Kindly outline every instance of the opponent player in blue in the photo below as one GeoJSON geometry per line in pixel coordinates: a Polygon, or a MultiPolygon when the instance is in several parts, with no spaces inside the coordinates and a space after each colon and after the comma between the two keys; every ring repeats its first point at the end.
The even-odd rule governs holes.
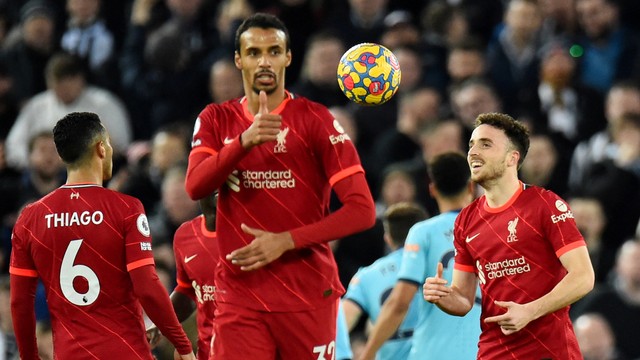
{"type": "Polygon", "coordinates": [[[350,341],[349,330],[343,308],[342,301],[339,304],[337,319],[336,345],[335,354],[335,360],[350,360],[353,358],[353,354],[350,341]]]}
{"type": "MultiPolygon", "coordinates": [[[[429,190],[438,203],[441,214],[416,224],[410,231],[406,240],[404,253],[398,274],[398,281],[381,311],[377,321],[369,336],[360,360],[373,359],[375,354],[394,333],[403,321],[415,316],[412,312],[416,308],[412,301],[416,294],[421,294],[421,286],[427,276],[433,276],[432,271],[438,267],[438,272],[441,277],[451,282],[452,278],[454,259],[453,228],[456,217],[461,209],[473,200],[473,186],[470,181],[470,170],[464,155],[457,153],[444,153],[434,158],[429,165],[429,172],[432,183],[429,190]]],[[[471,311],[464,317],[450,316],[426,301],[420,301],[418,308],[418,322],[415,328],[409,358],[411,360],[429,358],[444,360],[450,359],[457,360],[476,359],[480,329],[480,302],[478,289],[476,301],[471,311]]]]}
{"type": "MultiPolygon", "coordinates": [[[[376,323],[379,318],[380,309],[398,280],[398,271],[403,255],[403,246],[409,230],[413,225],[427,217],[426,212],[417,204],[403,202],[395,204],[389,207],[383,216],[384,234],[384,239],[393,251],[389,254],[379,259],[372,264],[359,270],[352,279],[343,300],[343,305],[347,322],[351,330],[358,321],[362,314],[366,313],[372,323],[376,323]]],[[[382,360],[402,360],[407,358],[411,345],[411,340],[417,320],[417,307],[423,301],[421,294],[414,291],[415,296],[412,303],[410,313],[400,327],[387,337],[388,341],[381,347],[377,359],[382,360]]]]}

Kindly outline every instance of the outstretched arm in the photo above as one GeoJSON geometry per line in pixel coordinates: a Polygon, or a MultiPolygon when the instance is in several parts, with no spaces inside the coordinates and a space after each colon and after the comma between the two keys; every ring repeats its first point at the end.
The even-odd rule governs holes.
{"type": "Polygon", "coordinates": [[[418,289],[418,285],[400,280],[393,289],[389,297],[384,303],[378,318],[371,331],[364,349],[359,359],[362,360],[371,360],[375,359],[375,355],[380,348],[398,329],[407,314],[411,302],[418,289]]]}
{"type": "Polygon", "coordinates": [[[504,314],[484,319],[486,323],[497,323],[501,328],[503,333],[508,335],[519,331],[532,321],[571,304],[586,295],[594,287],[594,273],[586,246],[582,246],[564,253],[559,259],[568,272],[563,279],[547,294],[531,302],[524,304],[519,304],[509,301],[496,301],[495,304],[506,309],[504,314]]]}
{"type": "Polygon", "coordinates": [[[474,273],[466,272],[454,269],[451,287],[446,286],[448,280],[442,279],[443,266],[440,262],[437,268],[436,276],[427,278],[423,287],[423,295],[425,300],[435,304],[442,310],[450,315],[463,316],[467,314],[472,308],[474,303],[477,284],[477,279],[474,273]]]}

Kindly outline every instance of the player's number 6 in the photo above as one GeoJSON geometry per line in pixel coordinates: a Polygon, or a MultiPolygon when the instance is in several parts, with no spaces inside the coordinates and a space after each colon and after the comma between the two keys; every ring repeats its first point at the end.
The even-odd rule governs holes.
{"type": "Polygon", "coordinates": [[[82,243],[83,239],[78,239],[70,242],[64,255],[60,271],[60,284],[63,295],[72,303],[79,306],[86,306],[95,302],[100,292],[100,282],[95,272],[87,266],[83,265],[75,265],[73,264],[82,243]],[[86,279],[88,283],[88,289],[86,293],[80,293],[73,287],[73,282],[76,277],[82,277],[86,279]]]}

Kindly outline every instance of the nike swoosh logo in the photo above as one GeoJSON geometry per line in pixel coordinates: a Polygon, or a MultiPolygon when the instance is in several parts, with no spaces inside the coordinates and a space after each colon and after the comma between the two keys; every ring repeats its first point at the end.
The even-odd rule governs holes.
{"type": "Polygon", "coordinates": [[[481,234],[478,233],[476,234],[471,237],[467,236],[466,238],[466,242],[468,243],[470,242],[478,236],[481,234]]]}
{"type": "Polygon", "coordinates": [[[231,139],[227,137],[225,137],[225,139],[223,141],[224,144],[227,145],[233,142],[233,139],[231,139]]]}
{"type": "Polygon", "coordinates": [[[195,254],[191,256],[185,256],[184,261],[185,264],[189,262],[195,258],[198,254],[195,254]]]}

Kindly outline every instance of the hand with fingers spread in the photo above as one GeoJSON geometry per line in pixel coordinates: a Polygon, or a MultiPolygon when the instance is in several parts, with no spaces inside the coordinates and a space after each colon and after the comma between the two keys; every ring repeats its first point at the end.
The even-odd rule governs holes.
{"type": "Polygon", "coordinates": [[[434,304],[439,302],[443,298],[447,296],[451,293],[451,288],[445,285],[449,282],[442,277],[443,271],[443,264],[439,261],[437,268],[435,277],[428,277],[425,281],[423,288],[423,296],[425,300],[434,304]]]}
{"type": "Polygon", "coordinates": [[[242,144],[245,149],[249,149],[260,144],[271,141],[275,141],[280,129],[282,119],[280,115],[274,114],[270,114],[267,105],[267,95],[264,91],[260,91],[259,98],[259,109],[254,118],[252,125],[243,132],[241,137],[242,144]]]}
{"type": "Polygon", "coordinates": [[[277,259],[286,251],[294,248],[294,243],[289,232],[277,233],[268,232],[263,230],[252,228],[242,223],[241,228],[245,233],[254,236],[254,240],[250,244],[235,250],[226,256],[226,259],[232,262],[232,264],[240,266],[240,269],[244,271],[250,271],[258,269],[268,264],[277,259]]]}
{"type": "Polygon", "coordinates": [[[494,301],[494,304],[507,310],[504,314],[486,318],[484,323],[494,323],[498,324],[505,335],[509,335],[519,331],[525,327],[529,322],[533,320],[531,312],[527,310],[527,305],[519,304],[509,301],[494,301]]]}

